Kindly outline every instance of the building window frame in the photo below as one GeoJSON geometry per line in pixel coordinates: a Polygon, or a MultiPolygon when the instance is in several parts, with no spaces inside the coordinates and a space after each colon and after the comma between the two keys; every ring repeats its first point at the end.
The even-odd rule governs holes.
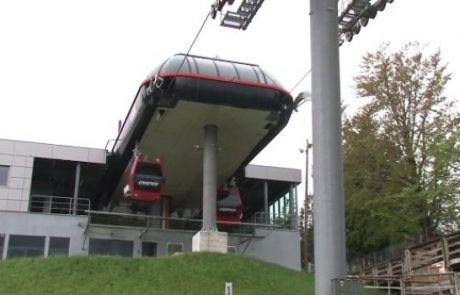
{"type": "Polygon", "coordinates": [[[48,256],[69,256],[70,246],[70,238],[68,237],[51,236],[49,237],[48,250],[48,256]],[[61,245],[56,245],[56,243],[61,244],[61,245]],[[63,243],[67,245],[62,245],[62,242],[63,243]]]}
{"type": "Polygon", "coordinates": [[[45,250],[46,238],[45,236],[25,235],[9,235],[9,239],[7,249],[7,258],[20,257],[45,257],[45,250]]]}

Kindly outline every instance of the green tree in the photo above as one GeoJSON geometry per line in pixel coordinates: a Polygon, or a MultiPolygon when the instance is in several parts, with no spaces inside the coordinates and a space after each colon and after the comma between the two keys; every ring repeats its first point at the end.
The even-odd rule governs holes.
{"type": "Polygon", "coordinates": [[[444,88],[452,76],[446,72],[446,65],[442,64],[440,51],[426,57],[418,43],[410,43],[397,52],[389,53],[388,45],[384,45],[374,53],[369,53],[364,56],[361,66],[361,73],[355,77],[356,87],[358,97],[367,99],[368,103],[354,116],[345,120],[343,129],[344,139],[344,159],[348,246],[352,253],[366,253],[403,240],[406,235],[421,234],[427,239],[439,231],[444,231],[456,228],[459,215],[459,179],[460,160],[459,115],[454,108],[454,104],[443,95],[444,88]]]}

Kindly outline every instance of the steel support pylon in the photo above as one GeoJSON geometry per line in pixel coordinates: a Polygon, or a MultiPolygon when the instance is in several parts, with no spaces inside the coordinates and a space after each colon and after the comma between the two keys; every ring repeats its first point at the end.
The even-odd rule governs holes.
{"type": "Polygon", "coordinates": [[[330,295],[332,291],[331,279],[339,278],[344,279],[346,275],[345,224],[343,181],[343,171],[341,125],[340,83],[338,29],[338,0],[311,0],[311,27],[312,93],[312,117],[313,129],[314,205],[315,295],[330,295]]]}

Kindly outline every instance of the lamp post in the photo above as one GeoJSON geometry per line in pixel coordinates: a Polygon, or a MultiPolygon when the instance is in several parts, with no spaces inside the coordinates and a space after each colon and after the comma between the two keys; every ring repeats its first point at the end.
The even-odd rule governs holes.
{"type": "Polygon", "coordinates": [[[305,178],[305,188],[304,211],[304,231],[303,235],[304,245],[304,269],[307,273],[309,270],[308,266],[309,264],[308,258],[309,250],[309,244],[308,246],[309,241],[308,226],[309,221],[311,212],[311,206],[312,206],[310,197],[309,192],[309,151],[313,146],[307,138],[305,149],[300,149],[300,152],[306,154],[305,178]]]}

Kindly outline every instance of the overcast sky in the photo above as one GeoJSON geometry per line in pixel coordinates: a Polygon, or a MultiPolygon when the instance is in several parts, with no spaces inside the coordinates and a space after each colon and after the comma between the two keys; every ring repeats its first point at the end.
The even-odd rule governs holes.
{"type": "MultiPolygon", "coordinates": [[[[103,148],[108,140],[116,137],[117,121],[124,118],[140,84],[152,69],[173,54],[186,51],[208,12],[212,0],[78,0],[18,0],[12,1],[0,0],[0,138],[34,141],[59,144],[103,148]]],[[[288,91],[310,68],[309,0],[266,0],[248,29],[241,31],[220,27],[218,19],[207,22],[191,53],[259,64],[279,79],[288,91]]],[[[359,73],[359,64],[363,55],[378,48],[382,42],[391,42],[396,49],[411,40],[427,45],[427,54],[439,49],[453,77],[445,94],[454,98],[460,97],[460,68],[458,32],[455,20],[460,9],[459,0],[395,0],[350,42],[340,48],[342,100],[353,109],[358,105],[352,87],[352,77],[359,73]]],[[[305,159],[299,151],[308,136],[311,140],[309,107],[308,103],[303,105],[298,113],[294,113],[287,128],[254,162],[258,164],[303,168],[305,159]]],[[[299,92],[310,88],[310,76],[292,93],[295,97],[299,92]]],[[[238,1],[229,10],[237,10],[238,1]]]]}

